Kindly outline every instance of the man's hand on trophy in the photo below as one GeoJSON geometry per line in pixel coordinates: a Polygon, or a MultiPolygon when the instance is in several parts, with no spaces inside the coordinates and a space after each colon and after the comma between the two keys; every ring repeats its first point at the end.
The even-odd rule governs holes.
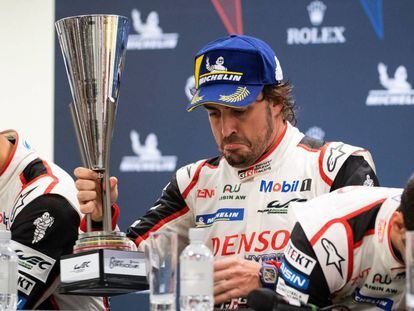
{"type": "MultiPolygon", "coordinates": [[[[80,211],[85,214],[91,214],[92,220],[97,222],[102,221],[102,206],[100,185],[100,181],[98,173],[92,170],[83,167],[79,167],[74,170],[74,173],[77,179],[75,184],[78,191],[79,191],[77,196],[80,206],[80,211]]],[[[110,190],[111,206],[116,202],[118,195],[117,182],[118,182],[116,177],[110,177],[110,190]]]]}

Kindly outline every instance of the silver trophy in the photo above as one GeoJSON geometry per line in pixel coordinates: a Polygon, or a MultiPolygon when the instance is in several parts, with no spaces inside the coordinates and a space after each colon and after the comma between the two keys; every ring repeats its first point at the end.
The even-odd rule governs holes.
{"type": "Polygon", "coordinates": [[[119,94],[120,80],[124,63],[127,44],[129,23],[127,17],[112,15],[85,15],[65,18],[58,21],[55,24],[65,64],[73,100],[70,107],[83,165],[99,173],[103,208],[103,231],[91,231],[91,216],[87,215],[87,232],[81,233],[74,247],[74,254],[61,258],[61,287],[63,292],[70,293],[94,295],[113,295],[146,288],[144,257],[142,253],[131,251],[131,243],[122,232],[112,231],[109,176],[110,150],[119,94]]]}

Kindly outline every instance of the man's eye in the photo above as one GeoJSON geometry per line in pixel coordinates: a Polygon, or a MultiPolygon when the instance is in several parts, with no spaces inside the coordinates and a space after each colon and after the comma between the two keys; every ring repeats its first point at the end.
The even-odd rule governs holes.
{"type": "Polygon", "coordinates": [[[244,110],[235,110],[234,109],[233,114],[237,116],[241,116],[241,115],[245,114],[246,111],[244,110]]]}

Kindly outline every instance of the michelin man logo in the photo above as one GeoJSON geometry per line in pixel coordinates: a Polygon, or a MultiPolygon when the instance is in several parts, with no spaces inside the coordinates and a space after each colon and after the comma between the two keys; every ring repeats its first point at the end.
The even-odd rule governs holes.
{"type": "Polygon", "coordinates": [[[155,11],[150,12],[147,17],[145,22],[142,21],[140,11],[134,8],[131,12],[132,22],[133,29],[139,34],[129,34],[128,41],[127,50],[165,49],[173,49],[176,47],[178,39],[178,33],[170,33],[164,34],[161,27],[159,25],[159,14],[155,11]]]}
{"type": "Polygon", "coordinates": [[[371,178],[369,174],[367,174],[366,177],[365,182],[364,180],[363,186],[372,187],[374,186],[374,180],[372,179],[371,178]]]}
{"type": "Polygon", "coordinates": [[[401,65],[397,68],[392,79],[388,76],[386,64],[380,63],[378,65],[379,79],[381,84],[384,88],[388,89],[390,93],[405,93],[411,91],[411,84],[407,80],[407,71],[405,67],[401,65]]]}
{"type": "Polygon", "coordinates": [[[317,27],[322,24],[327,7],[321,0],[314,0],[307,6],[310,22],[315,27],[289,28],[287,30],[287,44],[292,45],[324,44],[338,44],[345,43],[346,39],[344,34],[345,30],[345,26],[335,26],[317,27]]]}
{"type": "Polygon", "coordinates": [[[372,90],[370,91],[366,100],[366,105],[369,106],[394,105],[414,105],[414,92],[412,89],[411,84],[407,81],[408,75],[406,67],[401,65],[397,67],[392,78],[388,74],[387,66],[381,62],[377,66],[379,77],[379,83],[387,90],[372,90]]]}
{"type": "Polygon", "coordinates": [[[214,65],[210,65],[209,61],[209,57],[206,58],[206,69],[211,72],[220,71],[227,71],[227,69],[224,65],[224,58],[221,56],[219,56],[216,61],[214,65]]]}
{"type": "Polygon", "coordinates": [[[131,147],[136,156],[123,156],[120,166],[120,171],[123,172],[162,171],[174,171],[176,167],[177,157],[175,156],[162,156],[160,151],[158,148],[158,138],[154,133],[150,133],[146,138],[144,144],[141,144],[139,135],[137,131],[133,130],[130,133],[131,147]]]}
{"type": "Polygon", "coordinates": [[[44,238],[46,230],[53,225],[54,221],[54,217],[50,216],[49,212],[44,212],[42,216],[37,218],[33,223],[36,227],[34,232],[34,236],[32,241],[32,245],[38,242],[44,238]]]}

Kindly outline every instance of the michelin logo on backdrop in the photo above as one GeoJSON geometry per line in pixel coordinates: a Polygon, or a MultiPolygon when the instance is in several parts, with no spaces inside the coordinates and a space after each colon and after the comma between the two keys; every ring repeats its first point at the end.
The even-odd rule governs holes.
{"type": "Polygon", "coordinates": [[[128,50],[140,50],[163,49],[173,49],[176,47],[178,40],[178,33],[164,33],[159,25],[159,14],[155,11],[150,12],[147,17],[145,22],[142,21],[140,11],[134,8],[131,12],[132,19],[132,23],[133,29],[139,34],[130,34],[128,38],[128,42],[127,47],[128,50]]]}
{"type": "Polygon", "coordinates": [[[315,27],[289,28],[287,30],[287,44],[292,45],[324,44],[336,44],[345,43],[346,39],[344,35],[345,30],[345,26],[335,26],[317,27],[322,24],[327,7],[321,0],[314,0],[307,6],[310,22],[315,27]]]}
{"type": "Polygon", "coordinates": [[[120,172],[150,172],[175,171],[177,160],[177,156],[162,156],[160,151],[158,148],[158,137],[153,133],[148,134],[143,145],[141,144],[138,132],[133,129],[130,133],[131,144],[133,152],[137,155],[133,156],[123,156],[120,166],[120,172]]]}
{"type": "Polygon", "coordinates": [[[384,90],[371,90],[368,95],[366,101],[366,106],[378,106],[401,105],[414,105],[414,92],[412,89],[411,85],[407,80],[408,76],[406,67],[401,65],[397,67],[392,78],[388,74],[387,67],[384,63],[379,63],[377,69],[378,69],[379,79],[380,84],[386,89],[384,90]]]}

